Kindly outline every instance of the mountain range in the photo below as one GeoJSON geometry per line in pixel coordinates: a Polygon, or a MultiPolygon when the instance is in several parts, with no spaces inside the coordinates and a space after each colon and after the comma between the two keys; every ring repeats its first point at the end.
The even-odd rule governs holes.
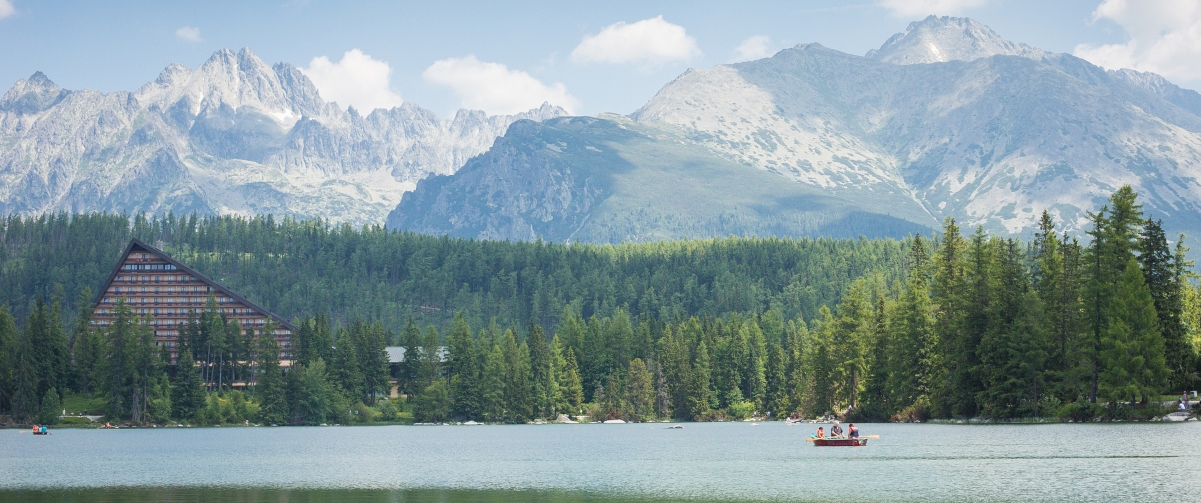
{"type": "Polygon", "coordinates": [[[411,103],[363,114],[322,100],[316,87],[298,68],[286,63],[268,65],[246,48],[236,53],[222,49],[195,70],[174,63],[163,70],[157,79],[132,92],[67,91],[39,72],[15,84],[0,100],[0,214],[95,211],[224,214],[273,214],[359,224],[380,224],[405,191],[430,174],[451,174],[471,157],[486,151],[515,119],[540,120],[565,114],[562,109],[548,105],[514,116],[489,116],[479,111],[461,110],[450,121],[411,103]]]}
{"type": "Polygon", "coordinates": [[[1201,227],[1201,94],[1175,86],[1158,75],[1128,71],[1107,71],[1071,55],[1051,53],[1003,39],[987,27],[970,19],[930,16],[861,57],[810,44],[800,45],[760,60],[686,71],[628,117],[598,116],[586,127],[568,127],[579,119],[557,119],[539,124],[518,122],[488,151],[451,176],[422,180],[389,217],[389,226],[425,232],[508,239],[576,237],[605,242],[746,233],[762,235],[895,235],[936,226],[946,217],[1004,235],[1028,234],[1045,208],[1069,231],[1079,232],[1112,192],[1126,183],[1138,190],[1149,214],[1165,219],[1165,228],[1197,234],[1201,227]],[[657,179],[668,169],[676,171],[668,181],[657,179]]]}
{"type": "Polygon", "coordinates": [[[1163,218],[1168,230],[1201,234],[1201,94],[1183,89],[1154,74],[1101,68],[1081,59],[1005,40],[986,26],[970,19],[932,16],[911,25],[862,57],[807,43],[756,61],[687,70],[632,114],[571,117],[550,104],[512,117],[462,110],[450,121],[410,103],[365,115],[324,101],[305,75],[286,62],[268,66],[248,51],[220,51],[195,70],[172,64],[156,80],[131,93],[62,90],[40,73],[19,82],[0,99],[0,212],[123,211],[276,214],[477,238],[565,241],[614,242],[731,235],[873,237],[926,232],[947,217],[1005,235],[1027,235],[1045,208],[1069,231],[1078,232],[1112,191],[1127,183],[1139,191],[1148,214],[1163,218]]]}

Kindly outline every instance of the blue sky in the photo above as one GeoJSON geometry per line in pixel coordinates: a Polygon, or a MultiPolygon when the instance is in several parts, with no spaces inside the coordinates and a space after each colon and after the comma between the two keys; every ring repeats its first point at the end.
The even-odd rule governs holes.
{"type": "Polygon", "coordinates": [[[953,14],[976,18],[1007,38],[1055,52],[1076,53],[1096,62],[1160,72],[1179,84],[1199,89],[1197,42],[1186,37],[1201,33],[1201,8],[1196,0],[927,0],[676,2],[617,1],[491,2],[258,1],[254,2],[68,2],[25,0],[0,0],[0,88],[40,70],[66,89],[133,90],[152,79],[172,61],[195,69],[217,49],[248,47],[268,63],[285,61],[307,70],[328,100],[332,94],[367,106],[412,101],[445,116],[464,105],[503,113],[543,98],[555,100],[579,114],[630,113],[688,67],[708,67],[810,41],[860,56],[926,14],[953,14]],[[1187,39],[1174,42],[1173,33],[1187,39]]]}

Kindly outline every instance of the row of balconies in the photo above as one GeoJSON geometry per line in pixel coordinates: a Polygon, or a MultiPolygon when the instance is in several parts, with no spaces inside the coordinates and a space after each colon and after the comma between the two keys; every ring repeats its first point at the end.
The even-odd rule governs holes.
{"type": "Polygon", "coordinates": [[[194,276],[172,275],[166,276],[119,276],[113,280],[120,283],[131,283],[135,282],[154,283],[172,283],[193,282],[197,281],[194,276]]]}
{"type": "MultiPolygon", "coordinates": [[[[122,298],[126,299],[126,303],[131,305],[136,304],[170,305],[175,304],[181,305],[186,304],[201,305],[207,303],[207,297],[187,297],[153,296],[155,293],[146,293],[130,292],[136,296],[131,297],[124,295],[105,297],[102,303],[111,304],[116,304],[118,299],[122,298]]],[[[226,304],[235,302],[232,298],[226,297],[216,297],[215,300],[218,305],[226,304]]],[[[169,292],[155,292],[158,293],[171,293],[169,292]]]]}

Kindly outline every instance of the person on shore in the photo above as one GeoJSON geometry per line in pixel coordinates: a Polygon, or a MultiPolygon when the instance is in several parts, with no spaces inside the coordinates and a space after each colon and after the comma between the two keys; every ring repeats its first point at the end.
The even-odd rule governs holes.
{"type": "Polygon", "coordinates": [[[843,436],[843,431],[839,424],[839,421],[835,420],[830,430],[830,434],[831,438],[837,438],[843,436]]]}
{"type": "Polygon", "coordinates": [[[819,427],[816,432],[814,436],[814,438],[816,438],[820,439],[825,438],[825,433],[823,427],[819,427]]]}

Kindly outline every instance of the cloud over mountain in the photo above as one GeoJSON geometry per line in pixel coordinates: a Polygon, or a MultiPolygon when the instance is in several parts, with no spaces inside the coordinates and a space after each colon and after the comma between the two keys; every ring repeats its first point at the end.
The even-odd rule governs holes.
{"type": "Polygon", "coordinates": [[[1171,79],[1189,82],[1195,86],[1201,84],[1201,32],[1201,3],[1194,0],[1104,0],[1093,13],[1094,20],[1108,19],[1122,26],[1127,33],[1128,39],[1125,43],[1097,45],[1081,44],[1075,48],[1074,54],[1095,64],[1110,69],[1127,68],[1140,71],[1157,73],[1171,79]]]}
{"type": "Polygon", "coordinates": [[[632,23],[618,22],[605,27],[598,34],[585,36],[579,45],[571,53],[572,60],[581,63],[599,62],[604,63],[627,63],[651,65],[659,65],[664,63],[689,60],[702,54],[695,39],[687,34],[684,27],[665,21],[662,15],[632,23]]]}
{"type": "Polygon", "coordinates": [[[570,112],[578,107],[579,101],[569,93],[562,83],[547,85],[524,71],[510,69],[499,63],[479,61],[473,54],[462,58],[450,58],[437,61],[425,70],[422,75],[427,81],[451,87],[461,98],[462,107],[482,110],[491,114],[511,114],[535,108],[546,102],[558,106],[570,112]]]}
{"type": "Polygon", "coordinates": [[[986,5],[989,0],[880,0],[879,4],[888,9],[897,17],[911,17],[929,15],[937,15],[958,14],[970,8],[986,5]]]}
{"type": "Polygon", "coordinates": [[[403,101],[400,96],[391,90],[390,83],[391,68],[387,62],[376,60],[356,48],[345,52],[341,60],[335,63],[323,56],[313,58],[308,67],[299,69],[314,83],[324,100],[335,102],[344,107],[349,106],[366,113],[378,108],[389,109],[400,105],[403,101]]]}

